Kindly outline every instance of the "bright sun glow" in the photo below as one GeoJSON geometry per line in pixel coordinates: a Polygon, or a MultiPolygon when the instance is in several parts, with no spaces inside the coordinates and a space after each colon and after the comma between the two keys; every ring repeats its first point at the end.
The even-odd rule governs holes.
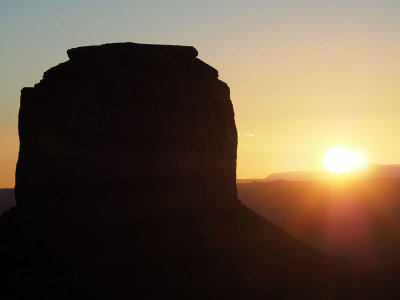
{"type": "Polygon", "coordinates": [[[341,146],[336,146],[331,148],[326,151],[323,157],[322,163],[324,168],[330,172],[336,174],[341,174],[363,167],[366,163],[366,157],[361,153],[357,151],[341,146]]]}

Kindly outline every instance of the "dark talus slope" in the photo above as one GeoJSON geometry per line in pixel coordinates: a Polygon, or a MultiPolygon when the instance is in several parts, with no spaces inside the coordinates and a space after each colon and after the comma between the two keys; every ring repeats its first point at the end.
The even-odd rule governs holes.
{"type": "Polygon", "coordinates": [[[22,90],[19,120],[20,150],[16,176],[16,194],[17,206],[0,219],[0,255],[3,261],[1,272],[2,292],[12,298],[114,298],[203,298],[304,298],[387,297],[394,292],[391,275],[355,266],[313,250],[242,206],[236,195],[235,177],[237,137],[232,106],[227,85],[219,80],[217,71],[196,58],[197,51],[191,47],[144,45],[128,43],[76,48],[68,51],[69,61],[47,71],[43,80],[34,87],[22,90]]]}
{"type": "Polygon", "coordinates": [[[15,190],[6,188],[7,189],[0,189],[0,215],[4,213],[6,211],[15,206],[15,200],[14,191],[15,190]]]}

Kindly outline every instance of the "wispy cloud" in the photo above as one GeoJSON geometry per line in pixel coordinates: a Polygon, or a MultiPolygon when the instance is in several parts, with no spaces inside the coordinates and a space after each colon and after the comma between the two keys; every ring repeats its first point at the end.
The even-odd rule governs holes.
{"type": "Polygon", "coordinates": [[[253,137],[256,135],[252,133],[243,133],[245,134],[238,133],[238,136],[253,137]]]}
{"type": "Polygon", "coordinates": [[[255,137],[255,134],[251,133],[243,133],[245,134],[238,133],[238,136],[251,137],[255,137]]]}

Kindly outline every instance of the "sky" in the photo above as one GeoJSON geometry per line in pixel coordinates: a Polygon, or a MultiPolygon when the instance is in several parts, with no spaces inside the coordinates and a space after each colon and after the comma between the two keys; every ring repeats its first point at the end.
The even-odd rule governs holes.
{"type": "Polygon", "coordinates": [[[31,86],[40,81],[44,71],[68,59],[65,50],[78,46],[127,41],[145,43],[191,45],[199,51],[199,58],[219,70],[220,78],[230,86],[239,136],[237,178],[263,178],[273,172],[320,169],[323,154],[330,146],[343,145],[365,152],[371,162],[383,164],[399,163],[400,133],[400,6],[399,0],[361,1],[357,0],[313,1],[292,0],[260,1],[207,1],[173,1],[37,0],[0,0],[0,187],[14,187],[14,177],[19,145],[17,126],[20,91],[22,87],[31,86]]]}

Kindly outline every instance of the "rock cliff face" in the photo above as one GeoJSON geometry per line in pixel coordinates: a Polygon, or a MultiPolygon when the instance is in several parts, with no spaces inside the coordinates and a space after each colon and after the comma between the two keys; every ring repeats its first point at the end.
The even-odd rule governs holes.
{"type": "Polygon", "coordinates": [[[19,118],[20,151],[16,174],[16,199],[18,207],[45,207],[53,215],[57,212],[76,218],[80,217],[87,219],[89,214],[110,218],[141,219],[167,217],[182,210],[196,214],[209,207],[236,199],[235,173],[237,136],[232,105],[228,86],[218,79],[218,71],[196,58],[198,52],[192,47],[121,43],[75,48],[68,51],[69,60],[45,72],[43,80],[32,88],[23,88],[21,95],[21,105],[19,118]]]}

